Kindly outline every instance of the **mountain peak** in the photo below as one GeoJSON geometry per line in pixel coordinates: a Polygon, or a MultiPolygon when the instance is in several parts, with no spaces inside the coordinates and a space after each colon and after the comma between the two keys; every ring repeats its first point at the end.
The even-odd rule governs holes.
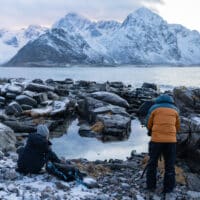
{"type": "Polygon", "coordinates": [[[139,15],[149,15],[156,14],[154,12],[149,9],[145,7],[140,7],[140,8],[134,11],[133,13],[137,13],[139,15]]]}
{"type": "Polygon", "coordinates": [[[148,24],[153,24],[157,25],[163,22],[164,21],[162,17],[160,17],[160,16],[149,9],[145,7],[142,7],[140,8],[128,15],[126,19],[124,20],[123,25],[124,26],[129,25],[133,25],[137,24],[136,22],[148,24]]]}
{"type": "Polygon", "coordinates": [[[89,20],[83,16],[78,14],[74,12],[71,12],[67,14],[66,13],[65,17],[62,18],[56,22],[53,26],[53,28],[60,28],[64,29],[69,28],[67,29],[71,28],[69,29],[78,28],[82,28],[86,26],[89,26],[91,24],[90,20],[89,20]]]}

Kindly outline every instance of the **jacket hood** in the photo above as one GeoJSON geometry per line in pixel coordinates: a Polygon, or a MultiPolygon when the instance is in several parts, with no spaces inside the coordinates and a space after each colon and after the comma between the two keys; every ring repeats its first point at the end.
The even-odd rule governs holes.
{"type": "Polygon", "coordinates": [[[163,103],[169,103],[174,104],[174,99],[170,96],[166,94],[162,94],[164,95],[160,95],[160,96],[156,98],[155,102],[156,104],[163,103]]]}
{"type": "Polygon", "coordinates": [[[39,134],[35,133],[31,133],[28,138],[27,145],[28,143],[28,146],[34,147],[36,148],[46,146],[48,144],[48,140],[43,136],[39,134]]]}

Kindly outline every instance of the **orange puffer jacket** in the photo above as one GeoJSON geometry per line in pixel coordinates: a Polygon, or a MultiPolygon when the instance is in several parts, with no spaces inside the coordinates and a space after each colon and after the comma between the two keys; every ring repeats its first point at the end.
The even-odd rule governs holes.
{"type": "Polygon", "coordinates": [[[180,122],[179,117],[178,110],[174,104],[173,98],[166,94],[160,96],[156,99],[155,104],[150,109],[148,113],[147,120],[147,127],[151,132],[151,141],[155,142],[168,143],[174,143],[177,141],[176,136],[177,131],[179,131],[180,127],[180,122]]]}

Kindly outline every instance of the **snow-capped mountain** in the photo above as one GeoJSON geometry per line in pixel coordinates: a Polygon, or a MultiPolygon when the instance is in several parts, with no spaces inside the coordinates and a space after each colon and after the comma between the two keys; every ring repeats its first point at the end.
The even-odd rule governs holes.
{"type": "Polygon", "coordinates": [[[75,64],[79,63],[90,64],[107,63],[111,63],[113,60],[108,57],[104,57],[89,46],[88,44],[81,35],[73,32],[61,29],[53,29],[42,35],[37,39],[31,42],[30,42],[21,49],[14,58],[12,58],[9,62],[10,65],[36,65],[40,64],[43,65],[64,64],[71,63],[75,64]]]}
{"type": "Polygon", "coordinates": [[[141,8],[128,15],[126,19],[121,23],[114,21],[104,21],[94,22],[80,15],[73,13],[69,13],[53,25],[51,30],[34,41],[29,43],[19,51],[17,55],[7,64],[9,65],[18,65],[35,62],[54,63],[68,64],[72,63],[119,64],[174,64],[191,65],[200,64],[200,36],[199,32],[190,30],[180,25],[173,24],[169,24],[161,17],[147,8],[141,8]],[[36,54],[34,49],[39,50],[36,54]],[[40,56],[38,52],[42,54],[40,56]]]}
{"type": "Polygon", "coordinates": [[[26,43],[35,39],[40,35],[46,32],[47,30],[47,28],[35,25],[30,25],[29,27],[15,31],[12,31],[4,29],[0,29],[0,64],[5,62],[12,58],[18,51],[19,49],[23,47],[26,43]]]}

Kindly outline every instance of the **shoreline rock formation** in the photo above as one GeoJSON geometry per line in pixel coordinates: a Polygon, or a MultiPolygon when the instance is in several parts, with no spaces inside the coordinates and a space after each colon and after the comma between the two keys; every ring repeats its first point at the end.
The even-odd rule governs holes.
{"type": "MultiPolygon", "coordinates": [[[[94,81],[74,81],[71,79],[67,79],[60,81],[49,79],[45,81],[38,79],[28,81],[22,78],[17,79],[8,79],[0,81],[0,149],[3,153],[0,159],[7,160],[5,155],[8,150],[14,150],[15,147],[22,145],[28,134],[35,131],[38,123],[45,123],[49,128],[53,137],[60,137],[65,131],[72,118],[78,118],[80,127],[79,134],[84,137],[96,137],[103,140],[104,136],[111,141],[115,138],[119,141],[129,137],[131,129],[131,120],[138,117],[143,124],[145,113],[152,104],[153,100],[161,93],[158,86],[154,84],[145,83],[139,88],[135,88],[131,85],[127,86],[121,82],[113,82],[97,83],[94,81]]],[[[187,177],[188,186],[187,191],[180,190],[182,194],[188,197],[188,188],[195,191],[197,186],[191,183],[199,181],[200,163],[200,111],[199,107],[200,103],[200,88],[194,88],[176,87],[173,91],[164,91],[173,95],[177,106],[180,110],[181,122],[181,130],[178,136],[178,157],[183,165],[183,170],[192,174],[187,177]]],[[[109,163],[104,163],[106,166],[119,168],[125,166],[131,166],[135,162],[118,161],[114,161],[114,166],[109,163]]],[[[129,190],[131,185],[127,179],[121,187],[125,189],[129,190]]],[[[109,176],[99,178],[101,183],[110,183],[109,176]]],[[[144,155],[138,155],[134,158],[141,161],[144,155]]],[[[126,171],[117,169],[119,174],[126,173],[126,171]]],[[[6,170],[3,162],[0,168],[6,170]]],[[[113,180],[114,186],[116,188],[116,180],[113,180]]],[[[98,162],[102,163],[104,161],[96,161],[95,166],[98,162]]]]}

